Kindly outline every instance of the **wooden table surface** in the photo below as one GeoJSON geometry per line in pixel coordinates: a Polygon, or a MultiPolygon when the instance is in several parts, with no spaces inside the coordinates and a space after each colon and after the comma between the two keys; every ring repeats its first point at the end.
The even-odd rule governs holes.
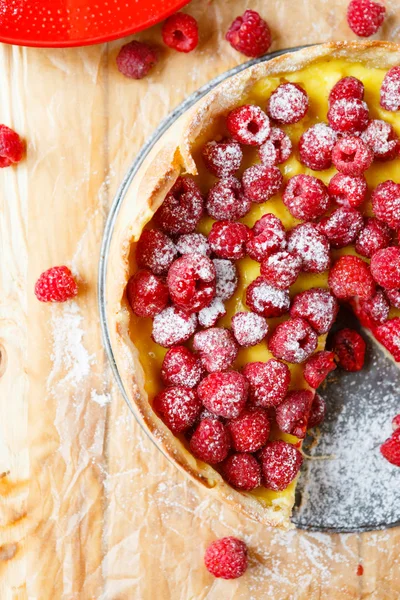
{"type": "MultiPolygon", "coordinates": [[[[399,529],[355,535],[334,535],[300,532],[278,533],[239,517],[184,478],[156,449],[134,421],[112,379],[100,338],[96,289],[99,250],[105,218],[115,192],[127,168],[150,133],[170,110],[206,81],[245,59],[222,39],[232,19],[251,5],[269,21],[274,36],[273,49],[323,41],[353,38],[345,23],[346,0],[302,0],[246,1],[194,0],[187,10],[199,20],[201,39],[198,49],[187,57],[161,47],[160,25],[137,36],[160,46],[160,62],[145,80],[138,82],[125,79],[115,68],[115,58],[122,41],[83,49],[47,50],[0,46],[0,121],[14,128],[27,139],[27,159],[15,168],[3,169],[0,174],[0,288],[0,475],[0,600],[148,600],[341,599],[395,600],[400,598],[399,529]],[[246,539],[251,551],[251,568],[243,578],[230,582],[212,579],[201,563],[206,545],[216,537],[233,534],[246,539]],[[69,264],[82,282],[77,300],[63,305],[41,305],[33,295],[34,282],[42,270],[57,264],[69,264]],[[364,576],[357,576],[358,565],[363,564],[364,576]]],[[[400,2],[387,0],[389,16],[380,37],[398,41],[400,26],[400,2]]]]}

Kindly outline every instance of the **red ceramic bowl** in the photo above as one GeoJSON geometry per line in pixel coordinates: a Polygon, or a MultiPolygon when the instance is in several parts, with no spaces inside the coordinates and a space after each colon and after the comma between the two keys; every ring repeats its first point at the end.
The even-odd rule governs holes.
{"type": "Polygon", "coordinates": [[[0,2],[0,42],[26,46],[49,47],[63,47],[95,44],[126,36],[151,26],[172,14],[188,3],[188,0],[7,0],[0,2]]]}

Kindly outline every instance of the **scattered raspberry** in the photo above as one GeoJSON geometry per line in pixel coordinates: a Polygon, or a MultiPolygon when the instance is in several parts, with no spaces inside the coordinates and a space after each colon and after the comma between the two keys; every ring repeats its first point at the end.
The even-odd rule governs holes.
{"type": "Polygon", "coordinates": [[[363,256],[370,258],[379,250],[388,246],[392,240],[392,234],[388,226],[383,222],[373,217],[371,218],[367,218],[364,226],[357,238],[355,247],[357,252],[363,256]]]}
{"type": "Polygon", "coordinates": [[[261,450],[260,455],[262,469],[263,481],[266,488],[277,491],[281,491],[287,488],[290,483],[294,480],[298,473],[303,462],[303,458],[299,450],[293,445],[281,440],[277,440],[269,443],[261,450]]]}
{"type": "Polygon", "coordinates": [[[200,381],[203,374],[203,370],[200,359],[192,353],[189,349],[183,346],[175,346],[167,351],[162,364],[161,371],[161,375],[164,385],[169,386],[180,386],[188,388],[195,388],[200,381]]]}
{"type": "Polygon", "coordinates": [[[197,318],[195,314],[191,314],[178,307],[172,306],[167,308],[154,317],[152,335],[153,340],[160,345],[164,347],[169,347],[180,344],[188,340],[195,331],[197,324],[197,318]]]}
{"type": "Polygon", "coordinates": [[[248,563],[247,556],[247,549],[245,543],[233,537],[226,537],[215,541],[207,548],[204,559],[205,565],[208,571],[216,577],[226,579],[234,579],[243,575],[247,568],[248,563]]]}
{"type": "Polygon", "coordinates": [[[326,404],[323,398],[319,394],[315,393],[308,420],[308,429],[310,429],[320,425],[323,421],[325,417],[326,413],[326,404]]]}
{"type": "Polygon", "coordinates": [[[269,255],[261,264],[261,275],[267,282],[275,287],[275,288],[283,290],[289,288],[296,280],[302,268],[302,260],[297,256],[286,251],[282,251],[269,255]]]}
{"type": "Polygon", "coordinates": [[[208,240],[212,251],[220,258],[237,260],[244,257],[246,253],[246,243],[252,238],[252,231],[245,225],[238,222],[221,221],[213,223],[208,240]]]}
{"type": "Polygon", "coordinates": [[[253,105],[245,105],[234,109],[227,115],[227,127],[232,137],[240,143],[253,146],[259,146],[265,142],[269,136],[271,127],[268,116],[262,110],[259,106],[253,105]]]}
{"type": "Polygon", "coordinates": [[[337,132],[345,134],[352,134],[363,131],[367,127],[369,119],[368,108],[365,102],[356,98],[347,99],[343,98],[330,105],[328,112],[328,121],[330,126],[337,132]]]}
{"type": "Polygon", "coordinates": [[[226,425],[231,436],[233,448],[239,452],[255,452],[261,448],[267,443],[270,431],[270,424],[268,416],[265,410],[261,408],[255,408],[243,411],[239,417],[231,421],[226,425]]]}
{"type": "Polygon", "coordinates": [[[393,128],[389,123],[382,120],[371,120],[366,130],[362,133],[361,138],[372,150],[374,154],[374,158],[381,161],[387,161],[392,160],[398,156],[400,147],[399,140],[393,128]]]}
{"type": "Polygon", "coordinates": [[[323,234],[319,232],[315,224],[309,223],[304,223],[297,226],[289,232],[287,250],[292,253],[298,256],[302,259],[302,268],[304,272],[319,273],[326,271],[329,267],[330,263],[330,252],[329,243],[327,239],[323,234]]]}
{"type": "Polygon", "coordinates": [[[284,398],[287,392],[291,378],[290,371],[287,365],[274,359],[270,359],[265,363],[261,362],[247,363],[244,367],[242,373],[248,381],[250,386],[250,400],[255,406],[266,407],[276,407],[284,398]]]}
{"type": "Polygon", "coordinates": [[[192,254],[200,254],[206,256],[210,256],[211,252],[206,236],[200,233],[191,233],[182,235],[177,239],[176,244],[176,248],[181,255],[192,254]]]}
{"type": "Polygon", "coordinates": [[[261,316],[252,312],[237,312],[232,318],[231,324],[234,337],[240,346],[244,347],[248,347],[256,345],[262,341],[265,338],[268,331],[268,325],[264,317],[261,316]]]}
{"type": "Polygon", "coordinates": [[[240,144],[236,141],[232,139],[225,139],[219,142],[210,141],[205,144],[202,151],[202,156],[207,169],[210,172],[217,177],[224,178],[234,174],[239,168],[243,157],[243,153],[240,144]]]}
{"type": "Polygon", "coordinates": [[[400,287],[400,248],[392,246],[393,247],[388,247],[378,251],[372,256],[370,265],[372,276],[378,284],[387,289],[396,289],[400,287]]]}
{"type": "Polygon", "coordinates": [[[176,434],[184,431],[194,424],[200,412],[201,407],[201,403],[195,391],[181,386],[167,388],[158,394],[154,399],[153,407],[159,414],[169,429],[176,434]]]}
{"type": "Polygon", "coordinates": [[[368,189],[367,183],[364,176],[354,177],[349,176],[342,173],[336,173],[330,181],[328,187],[328,191],[331,198],[337,204],[347,207],[357,208],[365,201],[368,189]]]}
{"type": "Polygon", "coordinates": [[[268,101],[267,108],[267,112],[271,119],[281,124],[292,124],[301,120],[305,115],[308,109],[309,103],[307,94],[303,88],[297,84],[293,83],[283,83],[276,88],[272,93],[268,101]]]}
{"type": "Polygon", "coordinates": [[[329,104],[333,104],[337,101],[341,99],[346,99],[348,100],[354,98],[361,100],[363,100],[364,94],[364,86],[362,82],[358,79],[352,76],[348,76],[339,80],[334,86],[331,90],[329,96],[329,104]]]}
{"type": "Polygon", "coordinates": [[[236,18],[231,25],[225,37],[234,49],[249,57],[258,57],[266,53],[271,45],[271,33],[268,24],[260,17],[259,13],[253,10],[246,10],[243,15],[236,18]]]}
{"type": "Polygon", "coordinates": [[[24,144],[20,137],[16,132],[5,125],[0,124],[0,168],[3,168],[19,162],[22,158],[24,153],[24,144]]]}
{"type": "Polygon", "coordinates": [[[196,312],[209,304],[215,294],[216,280],[216,274],[214,264],[208,257],[198,254],[188,254],[174,261],[169,270],[167,280],[170,295],[172,300],[177,306],[182,308],[189,312],[196,312]]]}
{"type": "Polygon", "coordinates": [[[55,266],[43,272],[38,279],[35,285],[34,292],[38,300],[42,302],[65,302],[75,297],[78,292],[78,287],[69,268],[65,266],[55,266]]]}
{"type": "Polygon", "coordinates": [[[375,293],[375,283],[372,277],[368,264],[361,258],[354,256],[342,256],[330,270],[328,282],[331,290],[336,297],[340,299],[348,299],[354,296],[357,296],[363,299],[368,299],[375,293]]]}
{"type": "Polygon", "coordinates": [[[385,295],[382,291],[377,291],[376,294],[369,299],[362,302],[361,304],[361,308],[373,322],[374,325],[384,323],[388,319],[390,306],[388,301],[385,295]]]}
{"type": "Polygon", "coordinates": [[[293,216],[300,220],[306,221],[320,217],[326,212],[330,204],[330,200],[327,188],[321,180],[310,175],[300,174],[290,178],[284,190],[282,198],[283,202],[293,216]]]}
{"type": "Polygon", "coordinates": [[[331,371],[336,370],[336,365],[334,361],[335,356],[333,352],[325,351],[320,351],[311,356],[306,363],[304,370],[304,377],[306,381],[312,388],[317,389],[323,382],[331,371]]]}
{"type": "Polygon", "coordinates": [[[286,245],[286,231],[281,221],[274,214],[266,214],[256,222],[253,228],[254,237],[249,240],[246,246],[246,249],[250,257],[254,260],[260,262],[270,254],[285,249],[286,245]]]}
{"type": "Polygon", "coordinates": [[[180,52],[188,53],[195,49],[198,44],[198,25],[196,19],[190,15],[183,13],[177,12],[165,20],[162,27],[162,37],[164,42],[167,46],[180,52]]]}
{"type": "Polygon", "coordinates": [[[295,436],[301,440],[305,437],[307,429],[308,418],[314,395],[310,390],[297,390],[288,393],[285,399],[276,409],[276,421],[278,426],[281,431],[295,436]]]}
{"type": "Polygon", "coordinates": [[[197,389],[198,395],[204,406],[211,412],[219,416],[230,419],[238,417],[243,410],[245,406],[248,394],[248,384],[245,378],[239,373],[235,371],[227,372],[213,372],[201,381],[197,389]]]}
{"type": "Polygon", "coordinates": [[[331,328],[337,316],[339,308],[339,304],[332,294],[328,290],[321,288],[311,288],[296,295],[293,300],[290,312],[291,318],[300,318],[306,320],[319,335],[327,333],[331,328]]]}
{"type": "Polygon", "coordinates": [[[374,330],[374,334],[376,338],[393,356],[396,361],[400,361],[400,317],[395,317],[397,318],[390,319],[381,325],[380,325],[374,330]]]}
{"type": "Polygon", "coordinates": [[[261,485],[261,468],[255,457],[250,454],[232,454],[225,462],[223,466],[223,474],[226,479],[234,488],[242,490],[251,490],[261,485]]]}
{"type": "Polygon", "coordinates": [[[242,185],[239,180],[231,176],[217,182],[209,191],[206,204],[206,208],[209,215],[213,218],[220,221],[226,220],[233,221],[238,219],[246,215],[250,209],[251,205],[250,199],[246,196],[243,190],[242,185]]]}
{"type": "Polygon", "coordinates": [[[266,282],[263,277],[257,277],[248,287],[246,291],[246,303],[252,311],[264,317],[277,317],[286,313],[289,309],[290,304],[289,291],[287,290],[280,290],[266,282]]]}
{"type": "Polygon", "coordinates": [[[400,229],[400,185],[390,180],[388,180],[378,185],[375,189],[372,195],[372,207],[375,216],[389,225],[393,229],[400,229]]]}
{"type": "Polygon", "coordinates": [[[382,83],[380,91],[380,105],[385,109],[392,112],[400,110],[400,66],[394,66],[386,74],[382,83]]]}
{"type": "Polygon", "coordinates": [[[262,163],[267,167],[272,167],[283,163],[290,158],[292,151],[292,143],[288,135],[281,129],[274,127],[271,129],[269,137],[264,144],[261,145],[259,149],[259,156],[262,163]]]}
{"type": "Polygon", "coordinates": [[[278,193],[282,186],[283,182],[283,177],[278,167],[267,167],[263,165],[253,165],[244,171],[242,180],[245,196],[254,202],[259,203],[265,202],[278,193]]]}
{"type": "Polygon", "coordinates": [[[342,248],[353,243],[363,227],[364,223],[361,213],[353,208],[347,207],[340,207],[332,212],[329,217],[322,219],[318,225],[319,229],[328,239],[332,248],[342,248]]]}
{"type": "Polygon", "coordinates": [[[168,288],[159,278],[149,271],[145,270],[140,270],[128,281],[127,288],[127,298],[133,312],[140,317],[153,317],[167,307],[169,297],[168,288]]]}
{"type": "Polygon", "coordinates": [[[385,290],[385,295],[388,300],[390,303],[390,305],[398,309],[400,309],[400,290],[398,289],[394,289],[390,290],[385,290]]]}
{"type": "Polygon", "coordinates": [[[155,215],[155,220],[160,227],[169,234],[179,234],[192,233],[196,228],[203,214],[203,199],[199,189],[195,182],[188,177],[179,177],[173,186],[155,215]]]}
{"type": "Polygon", "coordinates": [[[346,370],[346,371],[353,372],[361,370],[364,364],[366,346],[365,342],[358,332],[349,328],[345,328],[337,332],[334,336],[332,342],[332,346],[333,350],[336,355],[339,366],[346,370]]]}
{"type": "Polygon", "coordinates": [[[374,155],[373,150],[364,142],[359,137],[351,136],[346,136],[338,140],[335,145],[332,152],[332,161],[335,166],[341,173],[355,177],[361,175],[369,168],[373,161],[374,155]]]}
{"type": "Polygon", "coordinates": [[[205,462],[211,464],[216,464],[222,462],[227,456],[229,449],[229,437],[226,428],[219,420],[206,418],[199,423],[190,441],[190,450],[196,457],[205,462]]]}
{"type": "Polygon", "coordinates": [[[215,327],[202,331],[196,333],[193,342],[194,349],[199,352],[203,365],[208,372],[224,371],[230,367],[236,358],[238,351],[237,345],[232,335],[229,330],[215,327]]]}
{"type": "Polygon", "coordinates": [[[383,456],[390,463],[395,466],[400,467],[400,430],[396,430],[380,447],[380,451],[383,456]]]}
{"type": "Polygon", "coordinates": [[[147,44],[135,40],[122,46],[117,56],[116,61],[118,69],[126,77],[138,80],[144,78],[151,69],[157,62],[157,55],[154,49],[147,44]]]}
{"type": "Polygon", "coordinates": [[[269,341],[268,346],[270,351],[276,358],[284,360],[291,363],[302,363],[307,360],[316,349],[318,342],[318,337],[316,333],[304,319],[298,318],[294,318],[279,324],[276,328],[269,341]]]}
{"type": "Polygon", "coordinates": [[[312,169],[318,171],[328,169],[331,165],[332,150],[337,140],[337,133],[325,123],[317,123],[303,133],[299,141],[299,148],[300,160],[303,164],[312,169]]]}
{"type": "Polygon", "coordinates": [[[238,277],[236,268],[234,264],[228,260],[218,259],[213,259],[214,266],[216,271],[216,296],[222,300],[227,300],[232,297],[237,287],[238,281],[238,277]]]}
{"type": "Polygon", "coordinates": [[[199,325],[206,328],[213,327],[221,317],[225,316],[226,310],[224,304],[220,298],[216,297],[212,299],[209,305],[200,310],[198,314],[198,319],[199,325]]]}
{"type": "Polygon", "coordinates": [[[392,420],[392,426],[394,432],[400,428],[400,414],[397,414],[392,420]]]}
{"type": "Polygon", "coordinates": [[[143,231],[136,247],[136,258],[139,268],[150,269],[155,275],[161,275],[166,273],[177,255],[177,251],[175,246],[171,239],[161,231],[154,229],[143,231]]]}
{"type": "Polygon", "coordinates": [[[382,4],[371,0],[351,0],[348,6],[347,15],[347,20],[350,28],[358,37],[369,37],[376,33],[382,24],[385,16],[386,10],[382,4]]]}

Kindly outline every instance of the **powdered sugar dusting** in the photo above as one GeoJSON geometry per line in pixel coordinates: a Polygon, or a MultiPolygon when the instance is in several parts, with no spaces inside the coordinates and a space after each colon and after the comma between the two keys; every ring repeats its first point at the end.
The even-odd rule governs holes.
{"type": "Polygon", "coordinates": [[[165,309],[154,318],[152,335],[155,341],[162,346],[167,347],[186,341],[195,331],[197,323],[197,318],[195,314],[189,314],[173,306],[165,309]]]}
{"type": "Polygon", "coordinates": [[[223,259],[213,259],[214,266],[216,271],[216,297],[218,297],[222,300],[227,300],[232,297],[236,289],[238,282],[238,276],[235,264],[229,260],[223,259]]]}
{"type": "Polygon", "coordinates": [[[310,223],[304,223],[294,228],[288,235],[288,251],[298,255],[303,260],[303,270],[307,272],[312,272],[319,273],[328,269],[330,262],[329,243],[325,236],[318,232],[314,225],[310,223]]]}
{"type": "Polygon", "coordinates": [[[221,298],[215,297],[208,306],[200,310],[198,314],[198,318],[199,324],[203,327],[211,327],[215,325],[219,318],[220,318],[226,314],[226,310],[221,298]]]}

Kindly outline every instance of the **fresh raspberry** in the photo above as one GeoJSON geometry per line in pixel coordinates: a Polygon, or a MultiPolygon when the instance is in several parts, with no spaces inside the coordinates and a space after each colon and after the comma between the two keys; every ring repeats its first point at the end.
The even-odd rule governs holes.
{"type": "Polygon", "coordinates": [[[240,143],[253,146],[259,146],[265,142],[269,136],[271,127],[269,119],[259,106],[253,105],[243,105],[231,111],[227,117],[227,127],[232,137],[240,143]]]}
{"type": "Polygon", "coordinates": [[[286,245],[286,231],[281,221],[274,215],[269,213],[264,215],[254,224],[253,231],[254,236],[247,243],[246,248],[247,252],[252,259],[260,262],[270,254],[285,249],[286,245]]]}
{"type": "Polygon", "coordinates": [[[331,247],[336,248],[342,248],[353,243],[363,227],[364,223],[361,213],[353,208],[347,207],[340,207],[320,221],[318,225],[319,229],[329,240],[331,247]]]}
{"type": "Polygon", "coordinates": [[[380,161],[387,161],[392,160],[398,156],[400,147],[399,140],[392,126],[388,122],[381,120],[371,120],[368,125],[365,131],[362,133],[361,138],[372,150],[374,154],[374,158],[380,161]]]}
{"type": "Polygon", "coordinates": [[[140,270],[128,281],[127,288],[127,298],[133,312],[140,317],[153,317],[167,307],[169,297],[168,288],[159,277],[155,276],[151,271],[144,270],[140,270]]]}
{"type": "Polygon", "coordinates": [[[196,333],[193,340],[194,349],[199,352],[203,365],[208,372],[224,371],[230,367],[236,358],[238,351],[237,345],[230,331],[226,329],[216,327],[201,331],[196,333]]]}
{"type": "Polygon", "coordinates": [[[323,398],[317,393],[315,393],[310,412],[308,422],[308,426],[307,424],[308,429],[318,426],[322,423],[325,417],[326,413],[326,404],[323,398]]]}
{"type": "Polygon", "coordinates": [[[393,356],[396,361],[400,361],[400,317],[395,318],[391,319],[380,325],[374,330],[374,334],[376,338],[393,356]]]}
{"type": "Polygon", "coordinates": [[[250,386],[250,399],[253,405],[261,407],[276,407],[284,398],[287,392],[291,378],[290,371],[287,365],[274,359],[270,359],[265,363],[261,362],[247,363],[244,367],[242,373],[248,381],[250,386]]]}
{"type": "Polygon", "coordinates": [[[188,177],[179,177],[167,195],[165,199],[155,215],[155,220],[160,227],[169,234],[179,234],[192,233],[196,228],[203,214],[204,204],[202,196],[198,187],[194,181],[188,177]]]}
{"type": "Polygon", "coordinates": [[[316,349],[318,344],[318,338],[317,334],[305,320],[300,318],[296,318],[285,321],[277,326],[269,341],[268,346],[270,351],[276,358],[284,360],[291,363],[302,363],[307,360],[316,349]]]}
{"type": "Polygon", "coordinates": [[[211,255],[211,250],[209,246],[207,238],[203,234],[199,233],[191,233],[182,235],[177,239],[176,244],[176,248],[178,252],[182,255],[191,254],[199,254],[207,256],[211,255]]]}
{"type": "Polygon", "coordinates": [[[263,478],[263,482],[266,488],[277,491],[281,491],[287,488],[290,483],[295,479],[299,471],[303,461],[302,453],[293,445],[281,440],[277,440],[267,444],[260,452],[260,456],[263,478]]]}
{"type": "Polygon", "coordinates": [[[290,304],[289,291],[287,290],[281,290],[271,285],[262,277],[257,277],[248,287],[246,291],[246,303],[253,312],[265,317],[277,317],[286,313],[289,309],[290,304]]]}
{"type": "Polygon", "coordinates": [[[325,351],[320,351],[311,356],[306,363],[304,370],[304,377],[306,381],[312,388],[317,389],[323,382],[331,371],[336,370],[336,365],[334,361],[335,356],[333,352],[325,351]]]}
{"type": "Polygon", "coordinates": [[[226,479],[234,488],[242,490],[251,490],[261,485],[261,468],[255,457],[250,454],[244,453],[246,454],[233,454],[223,463],[223,474],[226,479]]]}
{"type": "Polygon", "coordinates": [[[253,165],[244,171],[242,180],[245,196],[254,202],[259,203],[265,202],[278,193],[282,186],[283,182],[283,177],[278,167],[267,167],[263,165],[253,165]]]}
{"type": "Polygon", "coordinates": [[[398,309],[400,309],[400,290],[398,289],[393,289],[391,290],[385,290],[385,293],[384,291],[386,297],[390,303],[390,305],[398,309]]]}
{"type": "Polygon", "coordinates": [[[340,330],[333,336],[332,343],[332,348],[336,356],[339,366],[346,370],[346,371],[353,372],[361,370],[364,364],[366,345],[364,340],[359,333],[354,330],[347,328],[340,330]]]}
{"type": "Polygon", "coordinates": [[[181,386],[167,388],[158,394],[154,399],[153,408],[158,412],[165,423],[172,432],[176,434],[185,431],[195,423],[201,408],[201,403],[195,391],[181,386]]]}
{"type": "Polygon", "coordinates": [[[399,184],[389,180],[378,185],[375,189],[372,195],[372,207],[375,216],[389,225],[393,229],[400,229],[400,184],[399,184]]]}
{"type": "Polygon", "coordinates": [[[225,37],[234,49],[249,57],[258,57],[266,53],[271,45],[271,33],[268,24],[261,17],[258,12],[251,10],[246,10],[243,15],[236,18],[231,25],[225,37]]]}
{"type": "Polygon", "coordinates": [[[368,189],[367,183],[364,176],[354,177],[349,176],[342,173],[336,173],[329,182],[328,191],[331,198],[335,203],[346,207],[357,208],[365,201],[368,189]]]}
{"type": "Polygon", "coordinates": [[[389,246],[392,240],[392,234],[389,227],[384,222],[372,217],[373,218],[367,218],[364,227],[359,234],[355,246],[357,252],[363,256],[370,258],[379,250],[389,246]]]}
{"type": "Polygon", "coordinates": [[[219,421],[215,419],[205,418],[199,424],[194,432],[190,442],[190,450],[196,457],[205,462],[211,464],[216,464],[222,462],[227,456],[229,449],[229,435],[224,425],[219,421]]]}
{"type": "Polygon", "coordinates": [[[330,105],[328,112],[328,121],[330,126],[337,132],[345,134],[352,134],[363,131],[367,127],[369,120],[368,107],[365,102],[356,98],[346,99],[348,98],[343,98],[330,105]]]}
{"type": "Polygon", "coordinates": [[[324,183],[317,178],[310,175],[299,174],[290,178],[284,190],[282,198],[283,202],[293,216],[300,220],[306,221],[318,218],[326,212],[329,206],[330,202],[328,191],[324,183]]]}
{"type": "Polygon", "coordinates": [[[24,153],[24,144],[20,137],[16,132],[5,125],[0,124],[0,168],[3,168],[19,162],[22,158],[24,153]]]}
{"type": "Polygon", "coordinates": [[[330,92],[329,97],[329,104],[333,104],[337,101],[343,98],[348,100],[354,98],[361,100],[363,100],[364,96],[364,86],[362,82],[358,79],[352,76],[348,76],[339,80],[333,87],[330,92]]]}
{"type": "Polygon", "coordinates": [[[116,61],[118,70],[126,77],[138,80],[144,78],[151,69],[157,62],[157,55],[155,49],[144,43],[135,40],[122,46],[117,56],[116,61]]]}
{"type": "Polygon", "coordinates": [[[197,389],[198,395],[204,406],[211,412],[219,416],[229,419],[238,417],[243,410],[247,401],[248,391],[248,384],[244,376],[235,371],[229,371],[227,372],[214,372],[210,374],[202,380],[197,389]]]}
{"type": "Polygon", "coordinates": [[[346,175],[355,176],[360,176],[369,168],[373,161],[374,155],[373,150],[364,142],[359,137],[351,136],[346,136],[338,140],[335,145],[332,152],[332,161],[337,170],[346,175]]]}
{"type": "Polygon", "coordinates": [[[195,314],[191,314],[178,307],[172,306],[166,308],[160,313],[154,317],[152,335],[153,340],[160,345],[164,347],[169,347],[180,344],[188,340],[195,331],[197,324],[197,318],[195,314]]]}
{"type": "Polygon", "coordinates": [[[309,223],[304,223],[297,226],[289,232],[288,237],[287,250],[292,253],[298,256],[302,259],[302,271],[312,273],[320,273],[325,271],[329,268],[330,262],[330,249],[328,240],[323,234],[319,232],[315,224],[309,223]]]}
{"type": "Polygon", "coordinates": [[[292,151],[292,143],[288,135],[281,129],[273,127],[270,132],[269,138],[260,147],[258,151],[260,159],[264,166],[268,167],[272,167],[282,163],[290,158],[292,151]]]}
{"type": "Polygon", "coordinates": [[[198,315],[198,319],[199,325],[206,328],[213,327],[221,317],[225,316],[226,312],[226,309],[221,299],[215,296],[208,305],[199,311],[198,315]]]}
{"type": "Polygon", "coordinates": [[[374,296],[369,299],[362,302],[360,307],[367,315],[373,322],[374,326],[375,325],[383,323],[388,319],[389,313],[390,308],[389,303],[384,293],[378,290],[374,296]]]}
{"type": "Polygon", "coordinates": [[[196,312],[208,305],[215,295],[216,281],[216,272],[213,262],[208,257],[198,254],[187,254],[174,261],[169,270],[167,280],[169,291],[171,298],[175,304],[189,312],[196,312]]]}
{"type": "Polygon", "coordinates": [[[308,109],[309,101],[306,91],[300,85],[293,83],[283,83],[276,88],[272,93],[268,101],[267,108],[267,112],[271,119],[280,124],[291,124],[296,123],[304,117],[308,109]]]}
{"type": "Polygon", "coordinates": [[[260,271],[263,278],[270,284],[277,288],[283,290],[289,288],[296,280],[302,268],[302,260],[297,256],[286,251],[282,251],[270,255],[262,261],[260,271]]]}
{"type": "Polygon", "coordinates": [[[205,144],[202,150],[202,154],[203,160],[208,171],[217,177],[224,178],[234,174],[239,168],[243,157],[243,153],[240,144],[236,141],[232,139],[225,139],[218,142],[216,141],[210,141],[205,144]]]}
{"type": "Polygon", "coordinates": [[[386,110],[394,112],[400,110],[400,66],[394,66],[386,74],[382,83],[380,91],[380,105],[386,110]]]}
{"type": "Polygon", "coordinates": [[[339,308],[339,304],[333,295],[328,290],[321,288],[311,288],[296,295],[293,300],[290,310],[290,314],[292,318],[300,318],[306,320],[319,335],[327,333],[331,328],[337,316],[339,308]]]}
{"type": "Polygon", "coordinates": [[[330,271],[328,280],[330,288],[334,295],[340,299],[348,299],[354,296],[357,296],[363,299],[367,299],[374,295],[375,289],[375,284],[368,265],[364,260],[358,257],[349,255],[340,257],[330,271]]]}
{"type": "Polygon", "coordinates": [[[244,347],[248,347],[256,345],[262,341],[266,337],[268,330],[268,325],[265,318],[252,312],[238,312],[232,317],[231,324],[234,337],[240,346],[244,347]]]}
{"type": "Polygon", "coordinates": [[[69,268],[65,266],[55,266],[43,272],[38,279],[35,285],[34,292],[38,300],[42,302],[65,302],[75,297],[78,292],[78,287],[69,268]]]}
{"type": "Polygon", "coordinates": [[[314,395],[310,390],[297,390],[288,393],[285,399],[276,409],[276,421],[278,426],[281,431],[295,436],[301,440],[305,437],[307,429],[308,418],[314,395]]]}
{"type": "Polygon", "coordinates": [[[392,426],[394,432],[400,428],[400,414],[397,414],[392,420],[392,426]]]}
{"type": "Polygon", "coordinates": [[[251,201],[245,194],[243,190],[242,185],[239,180],[232,176],[230,176],[217,182],[209,191],[206,203],[206,209],[209,215],[213,218],[220,221],[226,220],[233,221],[238,219],[246,215],[250,209],[251,205],[251,201]]]}
{"type": "Polygon", "coordinates": [[[370,265],[372,276],[379,285],[387,289],[396,289],[400,287],[400,247],[391,246],[378,251],[372,256],[370,265]]]}
{"type": "Polygon", "coordinates": [[[233,537],[226,537],[215,541],[207,548],[204,559],[205,565],[208,571],[216,577],[226,579],[235,579],[243,575],[247,568],[248,563],[247,554],[247,548],[245,543],[233,537]]]}
{"type": "Polygon", "coordinates": [[[369,37],[376,33],[382,24],[385,17],[386,9],[382,4],[371,0],[351,0],[348,6],[347,15],[348,24],[351,30],[359,37],[369,37]]]}
{"type": "Polygon", "coordinates": [[[303,164],[312,169],[318,171],[328,169],[331,165],[332,160],[331,158],[333,148],[337,140],[337,133],[325,123],[317,123],[303,133],[299,141],[299,148],[300,160],[303,164]]]}
{"type": "Polygon", "coordinates": [[[232,444],[233,448],[239,452],[255,452],[264,446],[268,441],[270,430],[270,424],[268,416],[265,410],[261,408],[255,408],[243,411],[239,417],[230,421],[226,426],[231,436],[232,444]]]}
{"type": "Polygon", "coordinates": [[[222,259],[213,259],[213,263],[216,271],[216,296],[222,300],[227,300],[232,297],[237,287],[238,281],[238,277],[236,267],[231,261],[222,259]]]}
{"type": "Polygon", "coordinates": [[[238,222],[221,221],[213,223],[208,239],[211,249],[220,258],[236,260],[244,257],[246,253],[246,244],[252,237],[252,231],[245,225],[238,222]]]}
{"type": "Polygon", "coordinates": [[[136,247],[136,258],[139,268],[150,269],[155,275],[161,275],[166,273],[177,255],[177,251],[175,246],[171,239],[161,231],[154,229],[143,231],[136,247]]]}
{"type": "Polygon", "coordinates": [[[163,360],[161,371],[161,375],[164,385],[169,386],[180,386],[190,388],[195,388],[200,381],[203,374],[203,369],[200,359],[192,353],[189,349],[184,346],[175,346],[167,351],[163,360]]]}
{"type": "Polygon", "coordinates": [[[165,20],[162,27],[162,37],[164,42],[167,46],[180,52],[188,53],[195,49],[198,44],[198,25],[196,19],[190,15],[183,13],[177,12],[165,20]]]}
{"type": "Polygon", "coordinates": [[[395,466],[400,467],[400,430],[396,430],[389,439],[388,439],[381,445],[380,450],[381,453],[384,457],[390,463],[395,466]]]}

